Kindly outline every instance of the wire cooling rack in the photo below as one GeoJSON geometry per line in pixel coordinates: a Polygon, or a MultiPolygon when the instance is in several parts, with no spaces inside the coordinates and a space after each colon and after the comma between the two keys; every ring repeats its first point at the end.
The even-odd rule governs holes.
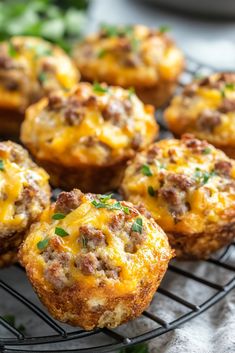
{"type": "MultiPolygon", "coordinates": [[[[53,319],[44,309],[28,283],[23,269],[18,265],[0,271],[0,353],[6,353],[20,352],[25,353],[33,352],[38,353],[52,352],[57,353],[76,352],[83,353],[92,352],[92,353],[117,351],[122,348],[149,340],[167,332],[207,310],[235,288],[235,266],[232,258],[235,253],[235,243],[233,243],[213,258],[198,262],[181,262],[173,261],[170,265],[165,277],[149,308],[142,313],[141,317],[116,329],[99,329],[87,332],[78,328],[72,328],[53,319]],[[15,315],[13,322],[8,322],[11,314],[15,315]],[[20,324],[27,324],[25,333],[20,324]],[[194,289],[192,293],[188,290],[192,284],[194,289]],[[213,280],[213,274],[216,274],[216,279],[213,280]]],[[[189,82],[196,76],[209,74],[214,70],[192,60],[187,59],[187,68],[180,81],[179,89],[189,82]]],[[[160,110],[157,114],[157,119],[161,127],[161,138],[166,137],[170,134],[166,129],[160,110]]]]}

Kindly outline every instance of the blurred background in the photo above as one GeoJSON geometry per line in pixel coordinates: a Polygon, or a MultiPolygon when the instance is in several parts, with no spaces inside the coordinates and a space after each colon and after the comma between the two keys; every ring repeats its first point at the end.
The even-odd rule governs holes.
{"type": "Polygon", "coordinates": [[[121,23],[141,23],[156,27],[163,25],[169,26],[176,41],[186,54],[203,63],[211,65],[217,69],[233,70],[235,66],[235,0],[151,0],[143,1],[125,0],[68,0],[64,1],[58,0],[8,0],[0,2],[0,38],[4,39],[12,35],[19,34],[43,36],[45,38],[57,43],[69,52],[72,41],[80,38],[82,34],[94,30],[100,22],[121,23]]]}

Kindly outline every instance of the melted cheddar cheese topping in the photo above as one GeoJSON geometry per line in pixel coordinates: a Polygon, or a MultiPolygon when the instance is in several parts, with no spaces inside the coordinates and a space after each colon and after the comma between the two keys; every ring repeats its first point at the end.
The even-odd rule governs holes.
{"type": "Polygon", "coordinates": [[[72,61],[62,49],[40,38],[28,37],[13,37],[8,41],[0,43],[0,74],[1,78],[0,93],[0,105],[5,108],[16,109],[25,109],[31,103],[39,99],[46,94],[56,89],[69,89],[75,85],[79,79],[79,73],[72,61]]]}
{"type": "Polygon", "coordinates": [[[234,221],[235,211],[235,162],[226,157],[224,153],[203,141],[196,140],[191,136],[185,135],[182,140],[162,140],[148,148],[150,149],[137,155],[136,157],[126,170],[122,186],[123,191],[128,200],[135,204],[142,203],[151,213],[156,221],[165,231],[170,232],[189,234],[200,233],[211,228],[214,224],[223,225],[230,221],[234,221]]]}
{"type": "Polygon", "coordinates": [[[187,132],[192,133],[198,138],[207,140],[218,147],[227,146],[235,147],[235,75],[228,73],[222,74],[218,73],[203,79],[198,80],[187,86],[186,87],[181,95],[174,97],[170,105],[165,112],[165,118],[170,129],[178,135],[187,132]]]}
{"type": "MultiPolygon", "coordinates": [[[[88,288],[97,288],[97,294],[102,287],[101,283],[110,283],[109,290],[112,292],[117,290],[120,295],[131,292],[137,289],[143,277],[154,274],[154,268],[157,268],[159,262],[169,260],[172,255],[166,235],[156,224],[152,219],[148,219],[133,208],[133,204],[120,202],[118,209],[114,209],[95,207],[92,201],[96,200],[99,201],[99,196],[88,194],[82,196],[80,206],[68,213],[63,219],[57,220],[53,220],[53,216],[56,212],[54,206],[44,212],[39,223],[35,224],[30,231],[22,249],[23,261],[27,264],[29,259],[33,269],[35,278],[42,279],[48,266],[44,253],[55,243],[58,244],[53,248],[57,255],[54,255],[55,262],[59,253],[69,254],[70,258],[69,267],[67,271],[70,278],[70,284],[76,283],[83,283],[88,288]],[[101,231],[105,238],[105,245],[100,247],[96,244],[92,252],[96,253],[96,257],[106,259],[108,266],[112,265],[112,268],[118,268],[119,272],[119,277],[114,279],[106,277],[103,271],[98,271],[85,275],[76,263],[83,255],[87,253],[86,244],[84,245],[81,238],[80,227],[89,226],[93,229],[101,231]],[[125,251],[125,245],[130,237],[122,227],[117,231],[112,230],[113,218],[123,212],[123,207],[125,207],[125,211],[129,210],[129,216],[124,225],[130,230],[137,218],[141,221],[141,231],[144,235],[144,241],[138,245],[135,253],[129,253],[125,251]],[[66,232],[67,236],[59,236],[55,234],[58,227],[66,232]],[[44,241],[43,249],[37,246],[44,241]]],[[[106,206],[111,207],[118,202],[111,199],[105,202],[106,206]]],[[[44,277],[46,288],[51,288],[51,283],[44,277]]],[[[91,250],[87,252],[90,254],[91,250]]]]}
{"type": "Polygon", "coordinates": [[[74,49],[74,55],[75,61],[82,75],[88,80],[93,80],[104,81],[108,83],[125,87],[135,86],[136,87],[151,87],[157,85],[161,81],[175,81],[183,69],[184,63],[183,54],[165,34],[157,30],[153,30],[141,25],[135,26],[104,28],[98,33],[88,37],[74,49]]]}
{"type": "Polygon", "coordinates": [[[87,165],[111,165],[117,161],[130,158],[136,150],[142,149],[153,141],[158,131],[158,127],[154,118],[154,114],[152,106],[144,105],[136,96],[133,92],[117,87],[110,87],[97,84],[81,83],[72,91],[67,93],[63,92],[59,92],[54,96],[49,97],[49,102],[46,98],[27,109],[26,118],[22,126],[21,136],[22,140],[28,147],[38,158],[59,163],[66,166],[87,165]]]}
{"type": "Polygon", "coordinates": [[[47,197],[49,200],[49,187],[48,182],[49,176],[44,170],[36,166],[29,158],[27,153],[19,146],[10,142],[0,142],[0,161],[1,165],[0,176],[0,228],[3,233],[8,229],[14,230],[24,228],[28,222],[29,212],[34,219],[36,214],[39,214],[38,205],[36,201],[37,196],[35,196],[35,202],[33,201],[31,205],[25,205],[24,203],[30,201],[26,200],[24,201],[22,196],[25,189],[30,188],[39,189],[43,195],[45,204],[47,197]],[[25,155],[25,161],[19,163],[13,159],[14,153],[17,153],[18,150],[25,155]],[[17,209],[18,205],[20,208],[20,202],[29,208],[28,213],[17,209]],[[10,154],[11,148],[13,151],[11,156],[10,154]]]}

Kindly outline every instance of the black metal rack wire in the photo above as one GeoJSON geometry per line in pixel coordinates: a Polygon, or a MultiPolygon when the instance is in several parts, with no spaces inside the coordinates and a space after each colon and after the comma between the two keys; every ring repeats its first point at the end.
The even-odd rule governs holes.
{"type": "MultiPolygon", "coordinates": [[[[173,329],[207,310],[235,288],[235,265],[228,261],[235,253],[235,242],[225,249],[217,256],[207,260],[203,261],[204,268],[208,268],[207,273],[222,271],[221,282],[211,280],[209,276],[197,273],[197,264],[179,262],[175,262],[170,265],[164,280],[157,292],[157,296],[161,296],[166,302],[166,306],[161,310],[152,310],[151,307],[142,313],[141,319],[149,320],[151,323],[146,332],[135,332],[134,336],[130,335],[128,328],[132,323],[125,325],[124,329],[99,329],[88,332],[80,329],[70,328],[53,319],[50,315],[45,312],[39,303],[29,300],[27,295],[22,294],[15,286],[10,285],[7,279],[1,276],[4,270],[0,270],[0,290],[3,291],[9,301],[14,300],[15,305],[23,305],[25,309],[30,310],[32,319],[38,319],[45,324],[52,333],[39,336],[22,333],[21,330],[8,322],[5,316],[0,316],[0,333],[2,327],[7,333],[7,337],[0,335],[0,353],[27,353],[31,352],[40,353],[50,352],[55,353],[62,353],[73,352],[86,353],[90,352],[94,353],[116,351],[122,348],[155,338],[173,329]],[[178,293],[175,287],[169,289],[164,283],[167,283],[168,278],[173,276],[176,282],[183,281],[182,287],[188,287],[191,281],[197,284],[199,292],[209,290],[209,293],[206,299],[199,301],[178,293]],[[177,318],[169,319],[170,310],[169,301],[172,301],[175,305],[179,305],[184,309],[177,318]],[[62,349],[62,345],[67,342],[66,347],[62,349]]],[[[189,58],[187,64],[187,68],[181,80],[180,85],[181,88],[193,78],[197,75],[202,75],[211,73],[214,68],[207,67],[189,58]]],[[[161,127],[162,138],[168,134],[160,112],[156,115],[161,127]]],[[[0,313],[2,313],[5,303],[0,297],[0,313]]],[[[14,270],[24,271],[18,264],[14,270]]],[[[23,280],[27,281],[25,275],[23,280]]]]}

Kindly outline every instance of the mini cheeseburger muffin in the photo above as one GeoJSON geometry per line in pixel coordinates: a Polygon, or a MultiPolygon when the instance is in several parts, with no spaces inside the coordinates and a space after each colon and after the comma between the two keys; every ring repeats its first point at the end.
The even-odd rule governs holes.
{"type": "Polygon", "coordinates": [[[78,71],[70,59],[62,49],[40,38],[28,37],[12,37],[9,41],[1,42],[0,45],[0,124],[1,134],[16,133],[22,120],[25,108],[53,90],[61,88],[66,90],[71,88],[78,81],[79,77],[78,71]]]}
{"type": "Polygon", "coordinates": [[[115,327],[136,317],[148,306],[165,272],[172,253],[166,235],[143,208],[139,210],[130,203],[111,199],[111,195],[82,194],[77,188],[70,192],[62,192],[59,196],[57,202],[44,212],[40,222],[33,225],[20,251],[20,259],[32,284],[40,298],[51,314],[58,320],[89,330],[99,327],[115,327]]]}
{"type": "Polygon", "coordinates": [[[26,119],[22,126],[21,138],[23,142],[29,149],[38,162],[50,173],[52,184],[68,190],[78,186],[82,191],[105,192],[118,187],[127,161],[134,156],[136,151],[143,149],[153,141],[158,130],[155,120],[152,106],[143,104],[132,91],[116,87],[109,87],[103,84],[80,83],[75,89],[67,93],[60,91],[50,95],[48,99],[44,99],[29,108],[26,113],[26,119]]]}
{"type": "Polygon", "coordinates": [[[221,151],[216,149],[205,141],[196,140],[192,135],[184,135],[181,140],[163,140],[154,144],[145,151],[137,155],[126,171],[122,186],[122,190],[127,199],[136,204],[142,203],[150,211],[154,218],[167,234],[172,247],[176,249],[177,256],[190,259],[197,258],[206,258],[213,252],[235,239],[235,161],[231,160],[221,151]]]}
{"type": "Polygon", "coordinates": [[[44,208],[49,205],[50,197],[50,190],[48,182],[48,176],[46,172],[33,163],[28,154],[20,145],[9,141],[5,142],[0,142],[0,267],[15,262],[17,257],[17,249],[24,237],[27,230],[32,222],[36,221],[44,208]]]}
{"type": "Polygon", "coordinates": [[[91,81],[95,80],[113,85],[119,85],[125,88],[134,87],[138,96],[146,103],[152,104],[156,107],[158,107],[168,100],[175,88],[178,78],[182,71],[184,66],[184,60],[182,52],[176,47],[174,43],[165,33],[165,28],[155,29],[151,29],[141,25],[121,27],[103,25],[99,32],[86,38],[82,43],[77,45],[74,50],[74,58],[84,80],[91,81]]]}
{"type": "Polygon", "coordinates": [[[198,139],[205,139],[218,148],[222,149],[230,158],[235,158],[235,73],[217,73],[203,79],[197,80],[185,87],[181,95],[173,98],[171,105],[165,110],[165,118],[170,129],[177,137],[186,132],[193,133],[198,139]]]}

